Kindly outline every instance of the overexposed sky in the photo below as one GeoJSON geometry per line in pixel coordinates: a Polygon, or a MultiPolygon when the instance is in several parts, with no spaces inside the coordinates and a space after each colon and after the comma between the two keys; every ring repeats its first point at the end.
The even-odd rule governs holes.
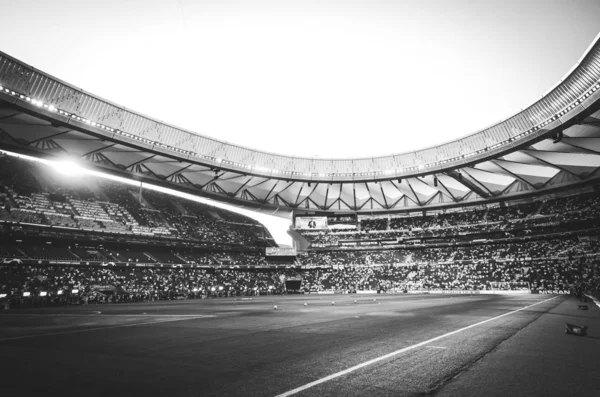
{"type": "Polygon", "coordinates": [[[123,106],[195,132],[245,146],[288,155],[329,157],[368,157],[408,151],[443,142],[474,132],[506,117],[537,100],[572,67],[599,32],[600,1],[596,0],[488,0],[335,1],[135,0],[22,0],[16,1],[0,0],[1,20],[0,26],[1,50],[59,78],[123,106]]]}

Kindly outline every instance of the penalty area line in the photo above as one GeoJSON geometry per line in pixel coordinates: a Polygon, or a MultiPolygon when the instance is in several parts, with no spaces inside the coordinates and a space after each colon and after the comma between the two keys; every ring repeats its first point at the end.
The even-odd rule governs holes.
{"type": "Polygon", "coordinates": [[[190,317],[153,321],[140,323],[124,324],[115,326],[101,327],[79,329],[75,330],[59,331],[50,333],[36,334],[16,336],[14,337],[0,338],[0,342],[4,341],[15,340],[39,337],[59,335],[76,333],[92,331],[96,331],[120,328],[165,323],[190,320],[203,318],[214,317],[214,316],[202,315],[204,316],[190,317]]]}
{"type": "Polygon", "coordinates": [[[400,354],[428,344],[441,339],[464,331],[484,324],[506,316],[510,315],[529,308],[552,300],[558,298],[559,296],[554,297],[503,314],[474,324],[461,328],[433,338],[404,348],[364,362],[349,368],[309,383],[278,395],[275,397],[284,397],[291,396],[305,390],[360,369],[376,363],[380,361],[388,359],[400,354]]]}

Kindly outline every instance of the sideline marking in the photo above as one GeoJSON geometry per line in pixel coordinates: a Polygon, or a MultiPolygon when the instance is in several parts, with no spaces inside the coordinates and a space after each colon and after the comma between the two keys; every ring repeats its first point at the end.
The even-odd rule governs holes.
{"type": "Polygon", "coordinates": [[[179,315],[175,314],[159,314],[155,313],[145,314],[128,314],[118,313],[114,314],[106,313],[103,314],[91,313],[23,313],[8,313],[2,315],[11,316],[42,316],[59,318],[62,317],[167,317],[188,318],[217,317],[214,315],[186,314],[179,315]]]}
{"type": "Polygon", "coordinates": [[[516,310],[467,326],[416,344],[367,361],[317,380],[278,395],[275,397],[285,397],[293,395],[317,385],[350,373],[362,368],[405,352],[430,343],[441,339],[489,322],[529,308],[549,301],[559,297],[561,295],[532,304],[516,310]]]}
{"type": "Polygon", "coordinates": [[[5,341],[39,337],[66,334],[83,332],[92,331],[112,329],[118,328],[138,326],[143,325],[156,324],[179,321],[189,320],[203,318],[212,317],[216,316],[198,316],[196,317],[190,317],[174,319],[170,319],[155,321],[139,323],[127,324],[114,326],[102,327],[90,328],[74,330],[61,331],[49,333],[39,334],[26,335],[13,337],[1,338],[0,342],[5,341]]]}
{"type": "Polygon", "coordinates": [[[600,309],[600,301],[599,301],[594,297],[590,295],[585,294],[588,298],[592,299],[592,300],[600,309]]]}

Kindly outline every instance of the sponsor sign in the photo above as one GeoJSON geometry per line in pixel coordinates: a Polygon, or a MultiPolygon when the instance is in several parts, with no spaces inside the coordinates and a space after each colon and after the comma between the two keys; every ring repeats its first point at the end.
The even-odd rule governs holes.
{"type": "Polygon", "coordinates": [[[472,290],[474,291],[468,290],[443,290],[433,289],[428,291],[428,293],[433,294],[469,294],[467,295],[475,294],[479,294],[483,293],[483,291],[477,290],[472,290]]]}

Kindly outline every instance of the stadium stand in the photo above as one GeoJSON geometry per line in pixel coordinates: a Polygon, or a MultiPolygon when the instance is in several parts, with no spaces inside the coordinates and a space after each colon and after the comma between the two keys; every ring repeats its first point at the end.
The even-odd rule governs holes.
{"type": "Polygon", "coordinates": [[[264,227],[250,218],[195,202],[111,182],[87,181],[87,186],[71,187],[46,173],[40,166],[4,156],[0,173],[0,220],[2,224],[0,256],[0,293],[13,304],[28,303],[22,294],[29,291],[35,298],[42,291],[50,292],[45,304],[124,302],[151,300],[286,293],[286,278],[302,279],[299,293],[318,293],[466,291],[474,293],[502,288],[544,292],[598,291],[600,287],[599,255],[600,241],[600,196],[597,191],[576,192],[570,197],[537,198],[526,202],[498,203],[475,207],[377,216],[359,216],[355,225],[341,229],[296,229],[312,246],[294,258],[271,260],[265,256],[264,247],[272,244],[272,238],[264,227]]]}
{"type": "Polygon", "coordinates": [[[53,177],[43,166],[5,156],[0,159],[2,170],[0,177],[0,221],[25,224],[32,224],[88,230],[109,233],[179,238],[221,244],[248,246],[265,246],[272,245],[272,238],[264,226],[247,217],[186,200],[176,200],[161,193],[146,191],[136,199],[137,192],[128,186],[111,182],[97,181],[79,181],[84,185],[74,189],[67,185],[66,181],[53,177]]]}

